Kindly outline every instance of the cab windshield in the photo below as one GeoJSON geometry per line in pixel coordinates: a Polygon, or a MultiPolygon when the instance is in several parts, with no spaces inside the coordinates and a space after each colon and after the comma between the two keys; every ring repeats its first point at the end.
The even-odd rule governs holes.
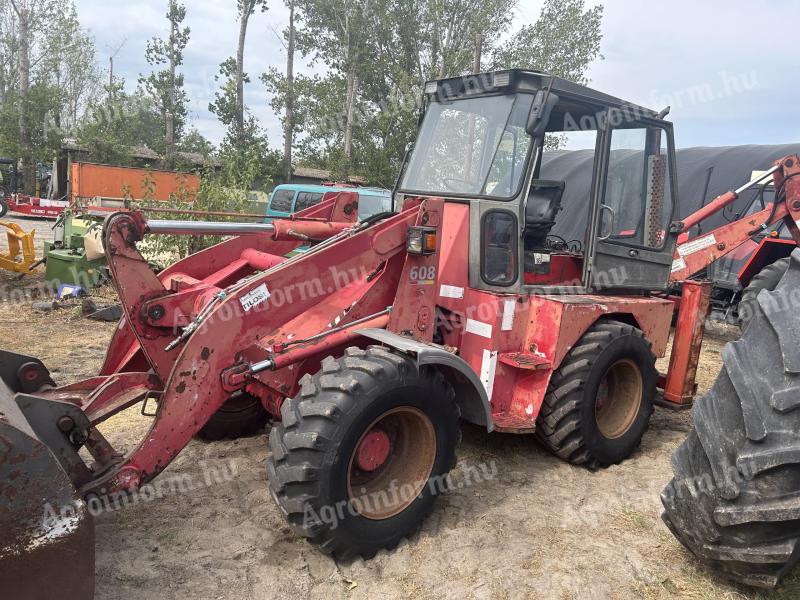
{"type": "Polygon", "coordinates": [[[514,197],[519,189],[532,140],[525,130],[533,96],[526,94],[520,95],[490,96],[457,100],[447,103],[434,102],[429,105],[400,187],[401,191],[441,195],[485,196],[505,199],[514,197]]]}

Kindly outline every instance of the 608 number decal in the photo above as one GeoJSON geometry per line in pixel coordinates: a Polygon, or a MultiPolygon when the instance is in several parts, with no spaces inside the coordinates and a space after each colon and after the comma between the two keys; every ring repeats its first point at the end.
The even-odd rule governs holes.
{"type": "Polygon", "coordinates": [[[413,266],[410,270],[410,278],[412,281],[423,282],[432,282],[436,277],[436,266],[420,266],[422,267],[413,266]]]}

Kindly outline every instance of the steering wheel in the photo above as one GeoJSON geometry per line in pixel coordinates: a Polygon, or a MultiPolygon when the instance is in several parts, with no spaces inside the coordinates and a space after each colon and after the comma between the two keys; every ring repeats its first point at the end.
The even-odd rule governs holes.
{"type": "Polygon", "coordinates": [[[464,179],[451,177],[446,177],[442,179],[442,180],[448,188],[449,190],[466,192],[473,185],[472,181],[464,179]],[[460,185],[461,189],[458,189],[460,185]]]}

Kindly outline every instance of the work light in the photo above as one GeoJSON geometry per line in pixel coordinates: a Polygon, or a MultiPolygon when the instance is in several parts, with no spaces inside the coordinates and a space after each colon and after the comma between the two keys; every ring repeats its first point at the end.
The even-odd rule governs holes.
{"type": "Polygon", "coordinates": [[[436,234],[436,229],[431,227],[415,227],[409,227],[407,235],[407,252],[411,254],[424,255],[430,255],[435,253],[437,245],[436,234]]]}

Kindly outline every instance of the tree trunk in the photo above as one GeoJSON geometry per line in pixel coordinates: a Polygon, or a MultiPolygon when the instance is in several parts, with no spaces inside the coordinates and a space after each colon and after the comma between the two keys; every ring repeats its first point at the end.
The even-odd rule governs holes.
{"type": "Polygon", "coordinates": [[[441,61],[438,75],[438,79],[443,79],[447,75],[446,64],[452,33],[452,20],[448,24],[445,39],[441,51],[441,61]]]}
{"type": "MultiPolygon", "coordinates": [[[[466,149],[464,167],[464,179],[470,180],[473,163],[473,150],[475,143],[476,119],[474,115],[469,116],[468,133],[468,144],[466,149]]],[[[472,72],[476,74],[480,72],[481,66],[482,42],[483,44],[482,36],[479,32],[476,36],[474,51],[474,58],[472,72]]]]}
{"type": "Polygon", "coordinates": [[[175,115],[176,93],[176,51],[175,47],[177,35],[177,23],[171,21],[171,32],[169,40],[169,78],[170,82],[168,106],[165,112],[165,165],[167,169],[174,169],[175,163],[175,123],[174,119],[175,115]]]}
{"type": "Polygon", "coordinates": [[[238,41],[236,65],[236,117],[237,136],[241,136],[244,130],[244,71],[243,64],[247,30],[250,16],[253,10],[254,4],[254,0],[247,0],[242,8],[242,12],[240,22],[240,28],[238,41]]]}
{"type": "Polygon", "coordinates": [[[347,80],[348,84],[347,89],[346,101],[344,141],[344,154],[349,164],[352,154],[352,147],[353,125],[358,86],[358,76],[351,72],[347,76],[347,80]]]}
{"type": "Polygon", "coordinates": [[[18,112],[19,144],[22,172],[23,194],[33,194],[35,186],[35,175],[31,149],[31,139],[28,127],[28,108],[30,81],[30,10],[24,6],[18,6],[17,13],[19,22],[18,29],[18,53],[19,99],[18,112]]]}
{"type": "Polygon", "coordinates": [[[5,55],[0,55],[0,106],[5,105],[7,84],[6,69],[5,62],[7,58],[5,55]]]}
{"type": "Polygon", "coordinates": [[[292,169],[292,152],[294,128],[294,74],[293,65],[294,61],[295,41],[294,14],[294,1],[292,0],[289,4],[290,13],[289,18],[289,27],[287,57],[287,64],[286,79],[287,83],[285,120],[284,127],[284,178],[286,182],[291,182],[293,172],[292,169]]]}
{"type": "Polygon", "coordinates": [[[483,40],[482,33],[477,33],[476,38],[474,52],[473,73],[480,73],[481,69],[481,60],[483,40]]]}

